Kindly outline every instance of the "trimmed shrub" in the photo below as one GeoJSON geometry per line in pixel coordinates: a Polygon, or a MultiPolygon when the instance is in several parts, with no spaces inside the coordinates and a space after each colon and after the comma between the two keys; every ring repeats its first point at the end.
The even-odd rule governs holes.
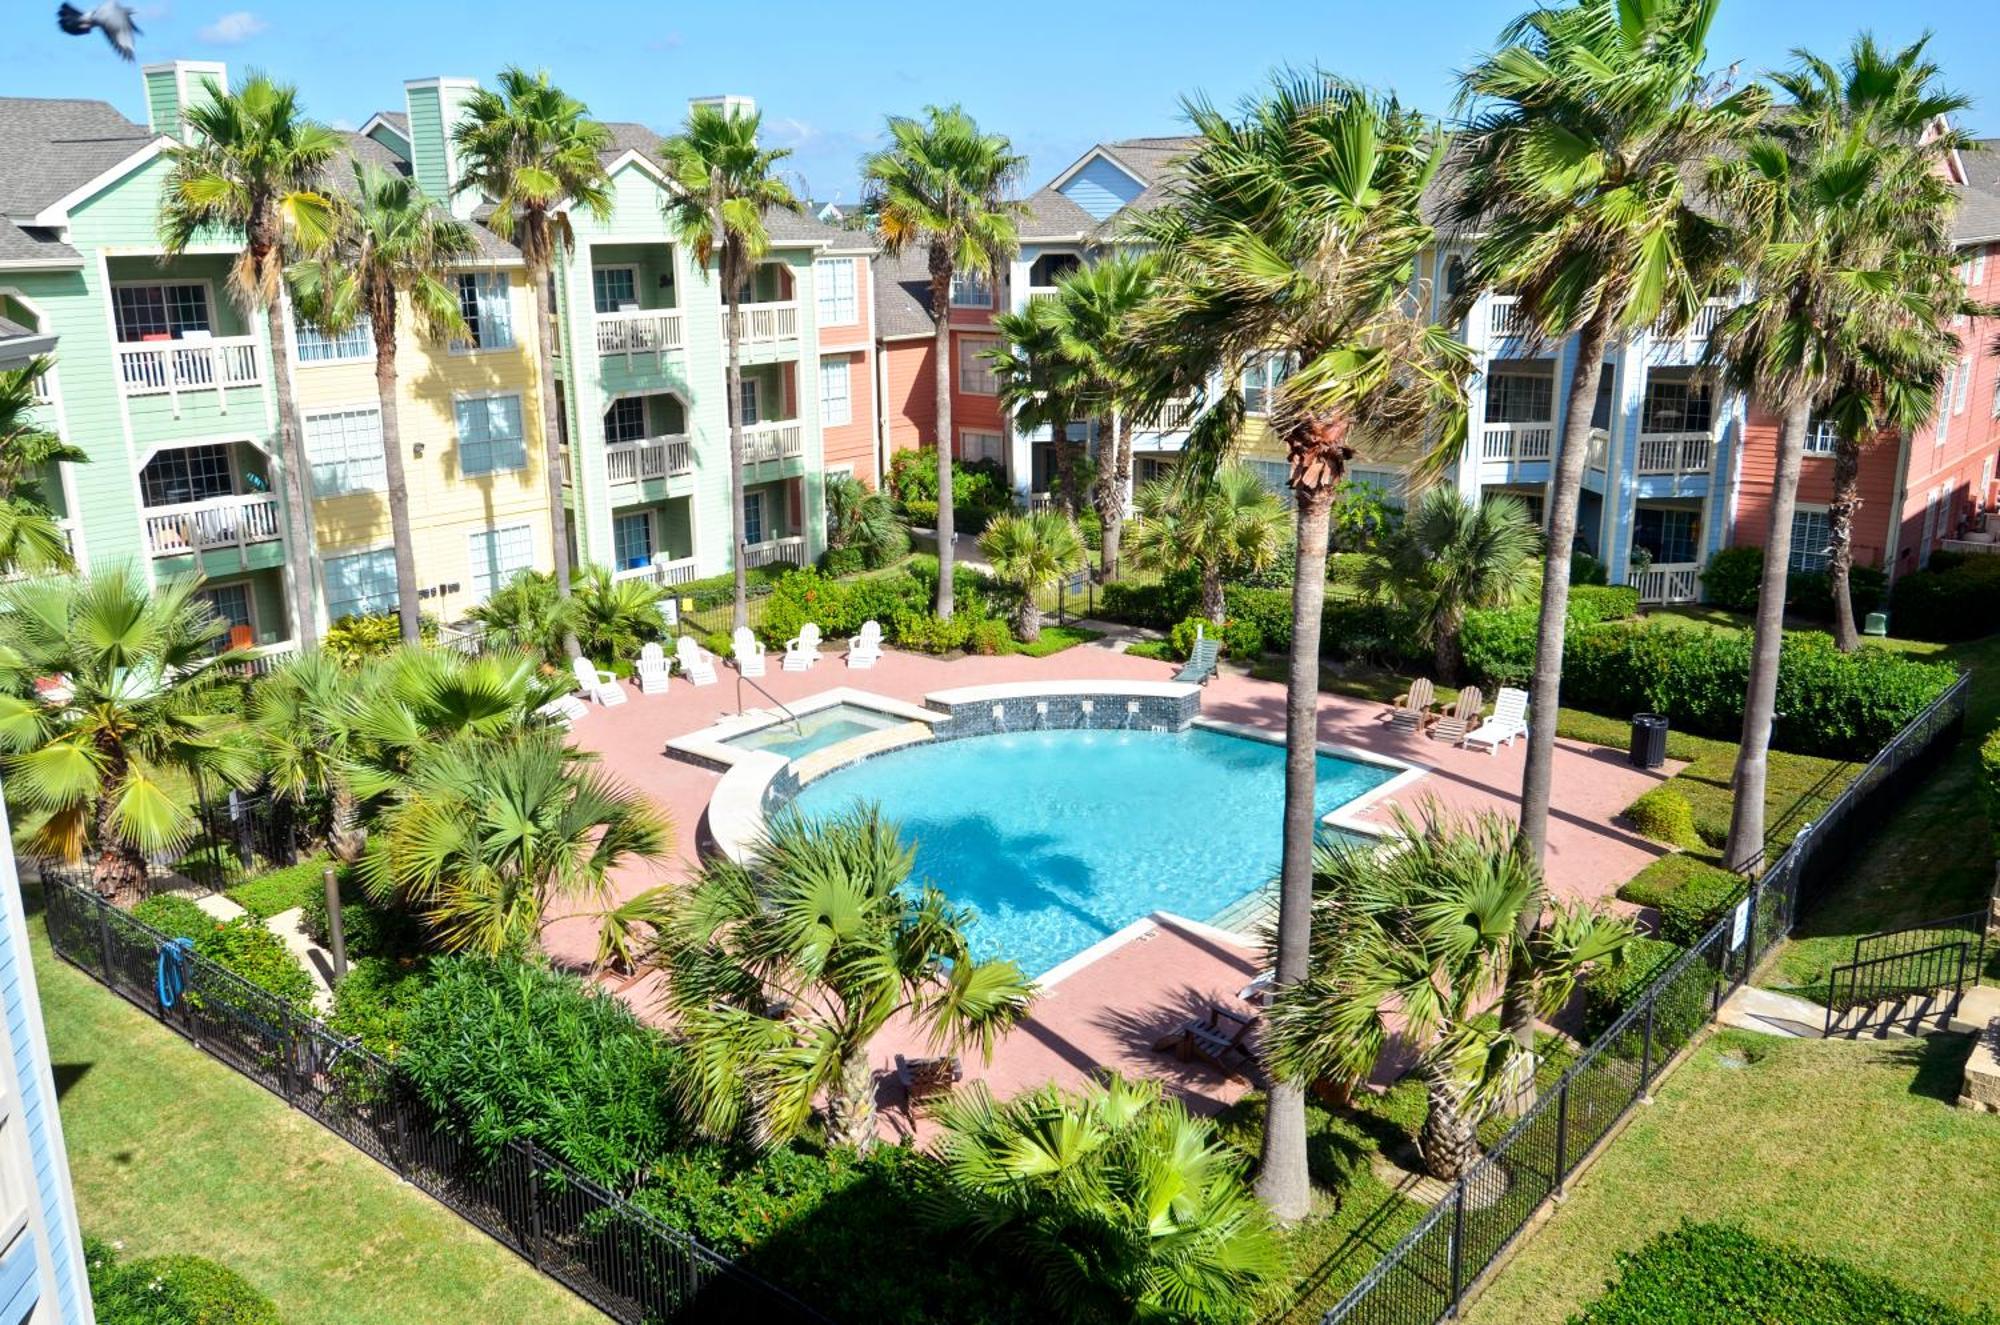
{"type": "Polygon", "coordinates": [[[1012,644],[1011,632],[1005,622],[995,619],[986,619],[973,624],[968,633],[965,647],[968,652],[985,656],[995,656],[1009,652],[1012,644]]]}
{"type": "MultiPolygon", "coordinates": [[[[1626,946],[1623,962],[1593,967],[1584,978],[1585,1009],[1584,1032],[1586,1040],[1595,1041],[1629,1009],[1635,1005],[1685,951],[1680,945],[1649,938],[1635,938],[1626,946]]],[[[1654,1006],[1654,1032],[1671,1043],[1681,1043],[1707,1021],[1710,1012],[1706,966],[1701,966],[1702,980],[1677,979],[1654,1006]]]]}
{"type": "Polygon", "coordinates": [[[332,862],[329,857],[318,856],[293,865],[269,871],[228,889],[225,895],[260,919],[266,919],[305,904],[314,893],[321,894],[323,907],[323,869],[332,862]]]}
{"type": "Polygon", "coordinates": [[[131,909],[134,918],[169,937],[197,939],[222,922],[184,895],[172,893],[157,893],[144,898],[131,909]]]}
{"type": "Polygon", "coordinates": [[[1638,613],[1639,590],[1629,586],[1607,586],[1599,584],[1573,586],[1568,600],[1567,619],[1574,624],[1589,624],[1634,618],[1638,613]]]}
{"type": "Polygon", "coordinates": [[[825,575],[832,577],[854,575],[866,569],[866,559],[863,550],[857,547],[845,547],[826,550],[820,559],[818,568],[825,575]]]}
{"type": "Polygon", "coordinates": [[[1659,902],[1661,938],[1685,946],[1694,946],[1742,898],[1747,886],[1738,876],[1724,869],[1707,867],[1692,873],[1659,902]]]}
{"type": "Polygon", "coordinates": [[[948,620],[929,613],[906,613],[897,616],[893,623],[894,642],[900,647],[918,652],[943,654],[964,648],[976,623],[960,614],[948,620]]]}
{"type": "Polygon", "coordinates": [[[1199,595],[1198,577],[1186,572],[1174,572],[1157,582],[1143,583],[1112,581],[1099,587],[1097,600],[1097,614],[1106,619],[1165,631],[1194,611],[1199,595]]]}
{"type": "Polygon", "coordinates": [[[767,646],[779,646],[797,636],[806,621],[815,622],[827,636],[843,636],[851,633],[847,605],[847,586],[808,567],[791,571],[778,581],[767,601],[757,632],[767,646]]]}
{"type": "Polygon", "coordinates": [[[912,526],[927,529],[934,529],[938,518],[939,504],[934,498],[908,499],[903,504],[906,517],[912,526]]]}
{"type": "Polygon", "coordinates": [[[846,593],[846,614],[852,630],[858,630],[863,622],[873,619],[887,630],[899,613],[924,612],[930,605],[931,598],[927,586],[935,583],[934,572],[928,581],[922,581],[906,571],[854,581],[844,586],[846,593]]]}
{"type": "MultiPolygon", "coordinates": [[[[1787,606],[1796,614],[1830,622],[1835,615],[1830,574],[1823,571],[1791,574],[1787,581],[1787,606]]],[[[1857,621],[1877,608],[1887,599],[1887,577],[1881,569],[1865,566],[1851,566],[1849,572],[1849,599],[1857,621]]]]}
{"type": "Polygon", "coordinates": [[[1244,619],[1231,618],[1225,621],[1220,633],[1224,653],[1231,658],[1244,661],[1253,660],[1263,655],[1265,645],[1263,633],[1256,622],[1244,619]]]}
{"type": "Polygon", "coordinates": [[[94,1314],[100,1325],[283,1325],[275,1304],[240,1274],[212,1260],[192,1255],[163,1255],[122,1263],[112,1245],[86,1234],[83,1247],[94,1314]]]}
{"type": "Polygon", "coordinates": [[[1721,871],[1713,861],[1685,852],[1667,855],[1654,862],[1618,889],[1616,895],[1622,899],[1637,905],[1659,908],[1667,898],[1694,876],[1721,871]]]}
{"type": "Polygon", "coordinates": [[[737,1255],[767,1239],[773,1231],[811,1213],[871,1168],[898,1173],[909,1162],[925,1162],[922,1157],[894,1146],[877,1146],[874,1160],[843,1148],[821,1153],[806,1148],[782,1147],[760,1152],[744,1147],[711,1144],[693,1146],[664,1157],[632,1199],[671,1227],[682,1230],[725,1255],[737,1255]]]}
{"type": "Polygon", "coordinates": [[[1706,600],[1711,604],[1735,611],[1748,611],[1754,609],[1758,596],[1763,562],[1762,546],[1739,546],[1721,550],[1713,554],[1698,575],[1706,600]]]}
{"type": "MultiPolygon", "coordinates": [[[[1263,642],[1275,649],[1289,649],[1293,633],[1291,590],[1287,588],[1256,588],[1232,585],[1225,589],[1225,619],[1240,621],[1257,630],[1263,642]]],[[[1322,639],[1327,635],[1324,629],[1327,618],[1323,616],[1322,639]]],[[[1336,606],[1329,602],[1328,610],[1336,606]]]]}
{"type": "Polygon", "coordinates": [[[1197,639],[1205,635],[1212,635],[1216,629],[1215,624],[1204,617],[1194,616],[1186,619],[1175,625],[1169,635],[1169,645],[1175,656],[1183,660],[1191,658],[1197,639]]]}
{"type": "Polygon", "coordinates": [[[429,959],[404,960],[369,956],[351,962],[347,974],[335,988],[333,1012],[326,1021],[339,1034],[357,1037],[365,1047],[393,1061],[400,1053],[407,1036],[408,1016],[430,980],[429,959]]]}
{"type": "MultiPolygon", "coordinates": [[[[416,952],[424,943],[421,924],[411,915],[393,906],[376,903],[363,891],[352,870],[344,870],[339,880],[344,945],[350,958],[405,955],[416,952]]],[[[307,897],[301,919],[302,928],[317,944],[330,947],[330,921],[324,887],[319,886],[307,897]]]]}
{"type": "Polygon", "coordinates": [[[1467,673],[1490,689],[1501,686],[1526,687],[1532,676],[1538,620],[1538,612],[1531,608],[1483,609],[1468,613],[1460,631],[1459,640],[1467,673]]]}
{"type": "Polygon", "coordinates": [[[1895,630],[1902,637],[1944,642],[1975,638],[1988,632],[2000,615],[2000,555],[1971,556],[1959,561],[1945,561],[1941,570],[1935,553],[1929,567],[1897,579],[1892,598],[1895,630]]]}
{"type": "Polygon", "coordinates": [[[1700,840],[1696,833],[1692,808],[1686,797],[1669,784],[1663,784],[1645,792],[1624,809],[1623,814],[1642,835],[1652,840],[1678,847],[1699,846],[1700,840]]]}
{"type": "MultiPolygon", "coordinates": [[[[185,896],[158,893],[143,900],[132,909],[133,917],[170,937],[191,939],[195,953],[300,1011],[309,1009],[316,986],[311,976],[278,936],[247,914],[228,921],[218,921],[185,896]]],[[[212,996],[227,1002],[230,992],[225,985],[212,996]]]]}
{"type": "Polygon", "coordinates": [[[1601,560],[1587,552],[1573,549],[1570,560],[1570,584],[1573,592],[1577,587],[1608,586],[1608,566],[1601,560]]]}
{"type": "Polygon", "coordinates": [[[725,630],[715,630],[701,636],[700,641],[703,648],[716,658],[727,659],[733,657],[734,646],[733,633],[725,630]]]}

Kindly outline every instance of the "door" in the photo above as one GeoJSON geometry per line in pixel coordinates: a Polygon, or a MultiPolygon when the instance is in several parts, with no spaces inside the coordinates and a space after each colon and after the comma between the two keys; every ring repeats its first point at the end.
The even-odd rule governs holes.
{"type": "Polygon", "coordinates": [[[648,510],[616,515],[614,519],[614,545],[617,564],[620,569],[639,569],[651,564],[655,549],[652,513],[648,510]]]}
{"type": "Polygon", "coordinates": [[[766,495],[762,490],[746,492],[744,499],[744,540],[747,545],[756,545],[765,541],[766,523],[766,495]]]}

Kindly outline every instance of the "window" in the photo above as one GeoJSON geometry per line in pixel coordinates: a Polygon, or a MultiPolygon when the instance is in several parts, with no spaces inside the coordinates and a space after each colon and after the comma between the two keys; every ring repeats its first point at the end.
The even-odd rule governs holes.
{"type": "Polygon", "coordinates": [[[532,525],[520,525],[474,532],[468,535],[472,591],[475,598],[483,601],[496,590],[508,584],[519,572],[531,568],[533,563],[532,525]]]}
{"type": "Polygon", "coordinates": [[[1961,414],[1965,412],[1968,400],[1969,389],[1973,375],[1973,364],[1971,358],[1962,358],[1958,365],[1957,378],[1952,403],[1952,414],[1961,414]]]}
{"type": "Polygon", "coordinates": [[[146,507],[156,507],[203,501],[231,495],[234,491],[231,460],[228,446],[223,443],[163,450],[148,461],[141,473],[142,496],[146,507]]]}
{"type": "Polygon", "coordinates": [[[852,423],[849,359],[843,358],[827,359],[820,362],[820,404],[821,422],[823,426],[840,426],[852,423]]]}
{"type": "Polygon", "coordinates": [[[614,546],[616,565],[619,569],[632,569],[645,567],[651,563],[654,554],[653,521],[650,511],[614,515],[614,546]]]}
{"type": "Polygon", "coordinates": [[[1825,418],[1815,418],[1810,421],[1804,443],[1804,453],[1810,455],[1831,455],[1835,452],[1838,439],[1836,426],[1833,420],[1825,418]]]}
{"type": "Polygon", "coordinates": [[[325,589],[329,618],[335,620],[352,615],[385,613],[397,609],[395,558],[392,547],[359,554],[327,558],[324,563],[325,589]]]}
{"type": "Polygon", "coordinates": [[[754,425],[760,421],[760,391],[757,379],[747,378],[740,382],[740,413],[741,421],[745,426],[754,425]]]}
{"type": "Polygon", "coordinates": [[[1651,553],[1655,564],[1686,564],[1696,561],[1698,513],[1692,510],[1642,507],[1635,509],[1633,540],[1635,546],[1643,547],[1651,553]]]}
{"type": "Polygon", "coordinates": [[[960,391],[967,394],[992,395],[997,394],[997,383],[992,364],[984,355],[997,347],[998,341],[985,338],[961,338],[958,343],[958,374],[960,391]]]}
{"type": "Polygon", "coordinates": [[[1788,567],[1792,573],[1807,573],[1823,571],[1828,564],[1831,539],[1830,517],[1827,510],[1800,508],[1794,511],[1788,567]]]}
{"type": "Polygon", "coordinates": [[[1986,257],[1985,248],[1981,246],[1974,249],[1961,265],[1961,273],[1964,283],[1970,290],[1983,283],[1986,257]]]}
{"type": "Polygon", "coordinates": [[[949,289],[949,302],[953,307],[990,308],[993,302],[990,278],[986,272],[975,269],[955,272],[952,277],[949,289]]]}
{"type": "Polygon", "coordinates": [[[316,497],[332,497],[350,493],[375,492],[386,490],[386,473],[381,418],[377,408],[306,415],[303,420],[306,449],[311,472],[313,492],[316,497]]]}
{"type": "Polygon", "coordinates": [[[526,447],[522,427],[521,399],[518,394],[460,399],[456,406],[460,471],[467,476],[523,469],[526,464],[526,447]]]}
{"type": "Polygon", "coordinates": [[[1553,381],[1549,375],[1505,373],[1492,375],[1487,382],[1485,421],[1489,423],[1550,423],[1553,417],[1553,381]]]}
{"type": "Polygon", "coordinates": [[[1713,429],[1710,392],[1707,384],[1689,381],[1661,380],[1648,384],[1641,426],[1642,433],[1708,433],[1713,429]]]}
{"type": "Polygon", "coordinates": [[[220,585],[207,585],[196,591],[196,597],[207,602],[217,618],[226,624],[229,632],[217,644],[218,651],[230,643],[229,637],[235,635],[239,628],[249,630],[253,641],[255,632],[250,589],[246,582],[220,585]]]}
{"type": "Polygon", "coordinates": [[[747,546],[765,542],[765,494],[760,491],[744,493],[744,540],[747,546]]]}
{"type": "Polygon", "coordinates": [[[330,336],[308,321],[300,318],[294,310],[292,322],[298,360],[301,364],[361,361],[373,358],[373,334],[370,320],[364,316],[336,335],[330,336]]]}
{"type": "Polygon", "coordinates": [[[1957,363],[1947,365],[1937,401],[1937,418],[1933,445],[1944,446],[1948,439],[1952,412],[1950,405],[1956,393],[1956,379],[1961,366],[1957,363]]]}
{"type": "Polygon", "coordinates": [[[1991,408],[1992,417],[2000,418],[2000,375],[1996,375],[1991,408]]]}
{"type": "Polygon", "coordinates": [[[819,259],[814,265],[817,300],[817,321],[821,327],[852,324],[859,321],[855,287],[856,264],[853,258],[819,259]]]}
{"type": "Polygon", "coordinates": [[[960,459],[967,462],[982,461],[1001,463],[1003,459],[1003,440],[1000,434],[980,431],[962,431],[960,435],[960,459]]]}
{"type": "Polygon", "coordinates": [[[647,422],[644,398],[633,396],[614,400],[604,416],[604,433],[607,444],[639,441],[647,436],[647,422]]]}
{"type": "Polygon", "coordinates": [[[120,285],[113,288],[117,336],[120,342],[183,338],[188,332],[212,332],[206,286],[198,283],[163,283],[120,285]]]}
{"type": "Polygon", "coordinates": [[[629,307],[638,307],[636,268],[628,266],[593,268],[593,290],[595,311],[600,314],[613,313],[629,307]]]}
{"type": "Polygon", "coordinates": [[[1288,500],[1292,497],[1289,485],[1289,463],[1282,461],[1248,459],[1243,462],[1249,470],[1259,478],[1263,486],[1272,493],[1288,500]]]}
{"type": "Polygon", "coordinates": [[[508,276],[497,273],[462,273],[457,276],[460,310],[468,328],[468,336],[463,340],[454,342],[452,348],[458,351],[509,349],[514,345],[508,276]]]}
{"type": "Polygon", "coordinates": [[[1243,392],[1246,411],[1252,414],[1264,414],[1270,410],[1277,387],[1290,375],[1291,368],[1287,357],[1280,355],[1259,355],[1251,358],[1245,365],[1243,392]]]}

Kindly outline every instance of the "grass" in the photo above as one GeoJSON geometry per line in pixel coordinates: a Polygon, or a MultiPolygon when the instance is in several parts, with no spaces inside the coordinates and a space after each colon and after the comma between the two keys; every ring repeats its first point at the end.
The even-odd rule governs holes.
{"type": "Polygon", "coordinates": [[[321,871],[330,861],[323,859],[315,859],[296,865],[274,870],[229,888],[224,894],[258,919],[265,920],[303,905],[324,886],[321,871]]]}
{"type": "Polygon", "coordinates": [[[1041,658],[1102,638],[1102,632],[1071,625],[1044,625],[1037,640],[1032,643],[1010,641],[1009,653],[1041,658]]]}
{"type": "Polygon", "coordinates": [[[1559,1322],[1593,1298],[1613,1273],[1615,1252],[1636,1248],[1685,1216],[1740,1224],[1754,1234],[1833,1256],[1965,1308],[2000,1298],[2000,1193],[1987,1157],[2000,1145],[2000,1119],[1956,1109],[1952,1103],[1969,1045],[1967,1037],[1941,1036],[1922,1041],[1792,1041],[1724,1030],[1697,1049],[1589,1171],[1465,1316],[1474,1325],[1559,1322]]]}
{"type": "Polygon", "coordinates": [[[53,955],[38,915],[32,924],[32,944],[81,1222],[89,1233],[122,1243],[128,1258],[186,1251],[223,1262],[271,1297],[288,1325],[387,1325],[414,1320],[602,1321],[603,1317],[461,1220],[266,1091],[191,1046],[53,955]]]}

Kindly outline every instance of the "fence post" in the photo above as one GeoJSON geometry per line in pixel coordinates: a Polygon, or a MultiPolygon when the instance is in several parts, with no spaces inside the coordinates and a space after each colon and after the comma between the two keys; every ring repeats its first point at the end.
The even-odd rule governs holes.
{"type": "Polygon", "coordinates": [[[539,1147],[534,1142],[528,1142],[526,1148],[528,1160],[528,1200],[530,1212],[530,1241],[529,1252],[530,1260],[538,1270],[542,1268],[543,1213],[542,1208],[542,1192],[543,1184],[540,1179],[539,1147]]]}
{"type": "Polygon", "coordinates": [[[1466,1182],[1462,1176],[1455,1186],[1455,1196],[1450,1257],[1451,1294],[1447,1316],[1456,1317],[1463,1289],[1463,1248],[1466,1182]]]}
{"type": "Polygon", "coordinates": [[[112,972],[111,949],[111,931],[108,913],[109,908],[106,899],[100,894],[93,893],[93,897],[97,910],[100,945],[100,960],[106,986],[115,990],[116,987],[112,972]]]}
{"type": "Polygon", "coordinates": [[[1569,1081],[1566,1074],[1559,1089],[1557,1108],[1555,1177],[1553,1192],[1559,1198],[1564,1195],[1568,1168],[1568,1125],[1569,1081]]]}
{"type": "Polygon", "coordinates": [[[1640,1101],[1650,1103],[1650,1084],[1653,1066],[1653,1041],[1655,998],[1649,996],[1645,1006],[1645,1013],[1643,1021],[1642,1060],[1639,1097],[1640,1101]]]}

